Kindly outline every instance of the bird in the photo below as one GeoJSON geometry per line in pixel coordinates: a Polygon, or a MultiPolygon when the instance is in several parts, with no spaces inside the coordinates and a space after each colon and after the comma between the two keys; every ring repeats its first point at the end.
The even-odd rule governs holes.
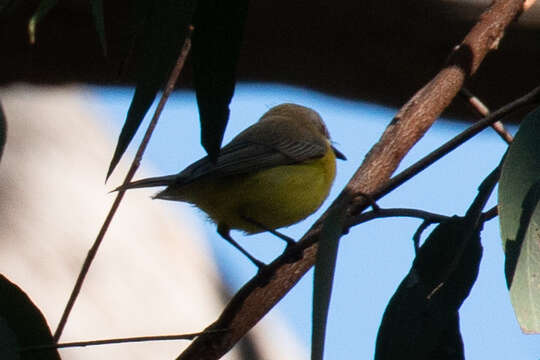
{"type": "Polygon", "coordinates": [[[114,190],[119,191],[137,188],[167,186],[152,198],[185,202],[192,204],[202,210],[217,226],[217,233],[240,251],[260,269],[266,265],[240,246],[230,235],[230,230],[240,230],[247,234],[254,234],[269,231],[287,241],[288,245],[295,244],[293,240],[275,230],[289,226],[303,220],[319,208],[328,195],[336,174],[336,158],[346,160],[345,156],[332,145],[328,131],[320,115],[313,109],[293,103],[284,103],[271,108],[255,123],[240,133],[221,149],[217,159],[214,163],[206,156],[191,164],[177,174],[140,179],[120,186],[114,190]]]}

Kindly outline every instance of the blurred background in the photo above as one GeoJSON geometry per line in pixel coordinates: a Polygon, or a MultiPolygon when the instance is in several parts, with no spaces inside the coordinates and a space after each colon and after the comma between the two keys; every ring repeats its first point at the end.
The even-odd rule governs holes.
{"type": "MultiPolygon", "coordinates": [[[[121,181],[129,155],[115,177],[102,184],[115,142],[133,94],[133,67],[129,60],[130,44],[129,1],[120,0],[104,4],[109,57],[103,58],[87,1],[62,1],[38,24],[36,45],[30,47],[25,27],[38,2],[26,1],[0,18],[0,38],[5,50],[0,58],[2,91],[0,95],[8,121],[8,141],[0,169],[3,221],[2,273],[25,289],[43,311],[54,330],[83,258],[95,236],[112,197],[106,193],[121,181]],[[59,241],[43,242],[44,233],[59,241]],[[40,219],[51,227],[36,226],[40,219]],[[61,110],[74,103],[73,111],[61,110]]],[[[231,115],[224,142],[258,119],[267,109],[282,102],[294,102],[317,109],[327,124],[333,139],[350,160],[338,163],[338,174],[332,193],[320,211],[298,225],[283,230],[287,235],[299,238],[341,190],[399,108],[417,90],[436,73],[453,47],[460,42],[488,1],[370,1],[299,2],[251,2],[238,69],[239,82],[231,106],[231,115]]],[[[64,340],[198,331],[216,317],[227,298],[255,273],[255,268],[218,236],[202,213],[184,204],[151,201],[152,190],[128,193],[117,222],[91,270],[91,276],[68,324],[64,340]],[[137,229],[153,221],[166,232],[157,234],[155,228],[137,229]],[[197,305],[205,309],[195,315],[197,305]],[[187,313],[192,322],[183,322],[187,313]],[[195,285],[185,285],[193,277],[195,285]]],[[[327,359],[372,358],[376,334],[385,306],[415,257],[411,238],[420,221],[408,219],[384,219],[355,227],[341,242],[327,334],[327,359]]],[[[485,225],[483,233],[484,256],[478,280],[461,311],[461,326],[467,358],[539,358],[540,344],[535,336],[522,335],[514,317],[506,288],[497,219],[485,225]]],[[[449,215],[462,215],[476,194],[476,187],[499,162],[507,145],[489,129],[379,202],[382,207],[412,207],[449,215]]],[[[538,86],[540,53],[539,8],[538,4],[509,29],[498,50],[489,55],[467,87],[494,109],[538,86]]],[[[205,154],[199,143],[198,117],[189,60],[178,87],[169,102],[143,162],[144,170],[138,177],[175,173],[205,154]]],[[[232,356],[247,359],[307,359],[310,339],[312,275],[311,271],[270,313],[271,323],[259,335],[288,346],[281,355],[269,354],[254,330],[254,340],[232,356]]],[[[460,132],[475,117],[459,98],[405,159],[401,169],[460,132]]],[[[114,350],[80,349],[61,352],[66,358],[127,357],[172,358],[181,346],[176,344],[114,346],[114,350]]],[[[283,243],[267,234],[246,237],[232,234],[256,256],[268,262],[281,252],[283,243]]]]}
{"type": "MultiPolygon", "coordinates": [[[[460,42],[484,8],[489,5],[490,0],[420,0],[404,2],[393,0],[368,0],[359,2],[342,0],[313,2],[305,0],[293,1],[276,0],[271,2],[250,1],[237,75],[240,80],[277,82],[301,86],[335,95],[399,107],[441,67],[452,48],[460,42]]],[[[12,11],[2,13],[0,20],[0,40],[4,49],[0,64],[2,71],[0,82],[27,81],[42,83],[88,82],[107,85],[133,83],[134,73],[129,56],[133,46],[132,0],[104,1],[108,56],[103,56],[88,1],[60,1],[37,26],[36,45],[28,44],[27,21],[36,9],[39,0],[17,1],[12,11]]],[[[498,107],[536,85],[539,78],[540,7],[537,3],[511,27],[497,51],[490,54],[468,87],[491,106],[498,107]]],[[[189,58],[179,86],[191,87],[191,69],[189,58]]],[[[460,107],[454,103],[450,110],[456,113],[460,107]]],[[[464,117],[468,112],[457,112],[464,117]]]]}

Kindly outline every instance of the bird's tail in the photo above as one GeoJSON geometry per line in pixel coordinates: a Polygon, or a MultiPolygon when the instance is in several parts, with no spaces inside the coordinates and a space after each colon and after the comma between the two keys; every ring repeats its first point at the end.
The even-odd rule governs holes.
{"type": "Polygon", "coordinates": [[[111,192],[113,192],[131,189],[138,188],[152,187],[161,186],[168,186],[177,179],[178,175],[170,175],[166,176],[156,177],[142,179],[125,184],[118,187],[111,192]]]}

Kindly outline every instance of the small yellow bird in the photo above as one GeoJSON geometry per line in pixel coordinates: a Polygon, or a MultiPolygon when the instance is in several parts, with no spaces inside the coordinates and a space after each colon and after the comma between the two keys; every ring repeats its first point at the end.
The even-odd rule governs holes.
{"type": "Polygon", "coordinates": [[[278,235],[290,244],[292,240],[273,230],[297,223],[316,211],[328,195],[335,176],[337,158],[345,160],[345,156],[331,145],[328,132],[319,114],[312,109],[295,104],[288,103],[273,107],[262,116],[259,121],[239,134],[228,144],[222,148],[216,163],[211,162],[207,156],[198,160],[177,174],[143,179],[121,186],[115,190],[160,186],[168,186],[153,198],[187,202],[195,205],[206,213],[218,225],[218,233],[244,254],[259,268],[265,265],[252,256],[233,240],[229,233],[232,228],[251,234],[268,231],[278,235]]]}

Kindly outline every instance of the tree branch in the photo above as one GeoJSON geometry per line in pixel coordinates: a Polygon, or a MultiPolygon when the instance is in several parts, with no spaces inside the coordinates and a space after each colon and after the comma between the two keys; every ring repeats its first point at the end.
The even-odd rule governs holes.
{"type": "Polygon", "coordinates": [[[356,225],[364,223],[371,220],[390,217],[409,217],[421,219],[430,223],[438,223],[446,220],[450,217],[439,214],[417,209],[407,208],[379,208],[379,209],[361,213],[353,217],[349,217],[345,226],[346,229],[356,225]]]}
{"type": "Polygon", "coordinates": [[[468,128],[421,159],[391,179],[382,187],[376,192],[371,195],[373,198],[378,199],[387,194],[425,169],[447,154],[461,145],[489,126],[494,123],[515,111],[524,107],[540,103],[540,86],[523,96],[507,104],[483,119],[475,123],[468,128]]]}
{"type": "Polygon", "coordinates": [[[38,345],[25,347],[20,349],[19,352],[32,352],[50,349],[77,347],[82,347],[102,345],[143,342],[180,340],[192,340],[204,332],[200,332],[198,333],[168,335],[158,335],[144,336],[121,338],[116,338],[95,340],[79,341],[70,342],[38,345]]]}
{"type": "Polygon", "coordinates": [[[255,277],[239,290],[226,307],[221,315],[208,329],[231,329],[225,333],[204,335],[197,338],[177,359],[190,360],[218,359],[223,355],[275,305],[299,280],[314,264],[317,250],[317,242],[322,223],[333,207],[346,207],[352,216],[361,212],[368,204],[364,197],[354,197],[357,193],[371,194],[386,183],[403,158],[412,147],[424,134],[456,95],[466,79],[475,73],[487,53],[495,48],[502,37],[506,28],[522,10],[523,0],[496,0],[484,13],[459,46],[450,54],[448,64],[427,84],[414,95],[403,107],[388,126],[378,143],[374,146],[345,188],[327,211],[312,227],[297,245],[303,249],[303,258],[291,264],[288,251],[270,264],[268,270],[274,275],[267,281],[261,283],[261,278],[264,274],[255,277]]]}
{"type": "MultiPolygon", "coordinates": [[[[480,118],[484,118],[489,116],[490,112],[489,108],[477,97],[469,90],[466,88],[462,88],[459,93],[462,97],[466,99],[469,105],[473,108],[480,118]]],[[[491,126],[504,141],[508,144],[512,143],[513,139],[512,135],[506,130],[503,123],[498,120],[491,124],[491,126]]]]}
{"type": "MultiPolygon", "coordinates": [[[[129,183],[138,169],[143,155],[148,144],[161,113],[173,89],[177,79],[182,69],[191,46],[191,42],[190,37],[193,29],[190,25],[182,50],[172,71],[154,114],[137,150],[136,154],[125,178],[124,184],[129,183]]],[[[113,218],[124,196],[125,190],[120,190],[117,195],[95,240],[92,246],[88,252],[77,279],[64,310],[54,335],[55,343],[59,340],[75,302],[81,289],[87,274],[113,218]]]]}

